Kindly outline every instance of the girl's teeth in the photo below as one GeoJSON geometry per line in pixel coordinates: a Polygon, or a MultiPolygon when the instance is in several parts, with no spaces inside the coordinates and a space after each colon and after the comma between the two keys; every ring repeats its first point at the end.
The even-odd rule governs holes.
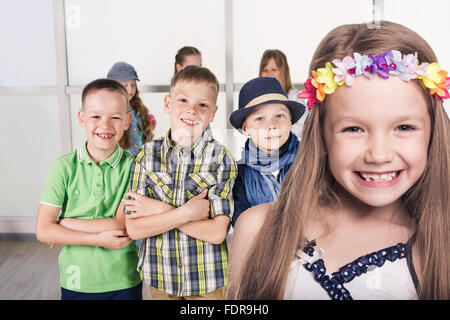
{"type": "Polygon", "coordinates": [[[390,181],[397,176],[397,172],[385,173],[379,175],[377,174],[369,174],[363,173],[361,172],[360,174],[362,178],[363,178],[367,181],[371,182],[372,181],[390,181]]]}

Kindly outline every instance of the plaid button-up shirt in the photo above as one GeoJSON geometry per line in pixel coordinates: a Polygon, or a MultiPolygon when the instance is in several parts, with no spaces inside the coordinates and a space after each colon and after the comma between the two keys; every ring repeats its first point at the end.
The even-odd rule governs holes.
{"type": "MultiPolygon", "coordinates": [[[[131,191],[165,202],[175,207],[179,207],[206,188],[209,190],[208,195],[211,204],[210,209],[210,217],[222,214],[228,215],[231,219],[234,210],[232,190],[237,173],[236,162],[226,148],[212,138],[209,125],[204,133],[194,144],[191,149],[183,150],[173,145],[170,138],[170,129],[165,138],[159,138],[145,144],[136,157],[131,170],[131,191]]],[[[216,245],[188,236],[176,228],[162,234],[145,239],[139,254],[138,270],[141,272],[144,282],[153,287],[175,296],[192,296],[204,294],[225,286],[227,278],[228,265],[226,240],[221,245],[216,245]]]]}

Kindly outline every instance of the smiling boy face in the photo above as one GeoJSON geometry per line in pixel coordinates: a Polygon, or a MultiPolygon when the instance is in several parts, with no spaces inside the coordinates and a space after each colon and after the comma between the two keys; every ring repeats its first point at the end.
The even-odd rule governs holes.
{"type": "Polygon", "coordinates": [[[190,147],[203,133],[207,127],[214,119],[217,109],[216,103],[217,95],[216,91],[209,83],[202,81],[197,81],[181,80],[172,88],[169,95],[165,97],[164,106],[165,112],[170,115],[171,135],[173,143],[182,147],[190,147]]]}
{"type": "Polygon", "coordinates": [[[78,111],[78,119],[80,124],[85,130],[87,138],[87,149],[92,159],[97,163],[106,159],[113,154],[116,149],[119,142],[123,135],[124,131],[128,129],[131,121],[131,114],[127,112],[128,101],[124,95],[115,91],[101,89],[90,92],[84,99],[83,108],[78,111]]]}
{"type": "Polygon", "coordinates": [[[242,130],[243,134],[250,137],[255,145],[266,154],[270,154],[277,153],[280,147],[288,140],[292,127],[291,114],[288,108],[283,103],[268,103],[257,107],[253,112],[248,115],[242,125],[242,130]]]}

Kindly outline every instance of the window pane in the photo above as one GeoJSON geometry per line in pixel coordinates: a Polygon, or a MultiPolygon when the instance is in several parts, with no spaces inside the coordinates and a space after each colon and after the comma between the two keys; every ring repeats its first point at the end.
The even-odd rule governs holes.
{"type": "Polygon", "coordinates": [[[2,42],[2,48],[0,51],[0,87],[39,87],[56,86],[56,60],[54,38],[53,9],[51,0],[24,0],[6,1],[1,1],[0,20],[0,38],[2,42]]]}
{"type": "Polygon", "coordinates": [[[416,32],[427,41],[435,53],[443,69],[450,71],[450,45],[448,39],[448,32],[450,25],[448,14],[450,11],[450,1],[446,0],[428,0],[425,6],[423,0],[409,0],[407,4],[401,1],[384,0],[384,19],[392,21],[401,24],[411,29],[416,32]]]}
{"type": "Polygon", "coordinates": [[[174,60],[176,52],[182,47],[187,45],[196,47],[202,52],[203,60],[203,65],[211,69],[221,83],[225,82],[224,11],[224,1],[201,0],[179,1],[145,1],[131,0],[126,2],[118,0],[99,0],[93,1],[67,0],[66,5],[66,23],[69,75],[69,82],[71,86],[84,85],[95,78],[106,77],[107,72],[114,62],[122,60],[131,64],[136,68],[142,84],[168,84],[174,72],[174,60]]]}
{"type": "Polygon", "coordinates": [[[35,216],[49,169],[54,160],[60,155],[60,146],[58,117],[56,96],[29,96],[25,97],[3,96],[0,100],[0,109],[3,114],[8,114],[8,119],[14,119],[14,122],[3,119],[0,129],[0,194],[2,194],[2,204],[0,208],[0,216],[35,216]]]}
{"type": "Polygon", "coordinates": [[[234,59],[234,72],[235,82],[242,83],[258,76],[260,59],[265,49],[279,49],[286,54],[290,69],[292,83],[303,83],[307,78],[309,64],[313,54],[321,39],[334,28],[342,24],[366,22],[372,20],[372,0],[354,0],[338,1],[326,0],[320,1],[320,8],[317,2],[281,0],[275,2],[270,0],[233,1],[234,59]]]}

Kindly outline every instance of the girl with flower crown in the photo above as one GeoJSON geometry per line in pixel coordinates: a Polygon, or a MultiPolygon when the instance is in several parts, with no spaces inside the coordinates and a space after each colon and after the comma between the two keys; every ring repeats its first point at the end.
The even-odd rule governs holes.
{"type": "Polygon", "coordinates": [[[364,24],[343,25],[333,30],[320,42],[310,65],[311,76],[305,83],[305,91],[298,96],[308,99],[309,116],[306,122],[299,153],[281,188],[278,201],[250,208],[236,224],[231,244],[228,299],[450,299],[449,237],[450,186],[450,121],[443,107],[443,100],[449,98],[450,79],[440,66],[429,44],[409,28],[390,22],[381,22],[381,29],[370,29],[364,24]]]}

